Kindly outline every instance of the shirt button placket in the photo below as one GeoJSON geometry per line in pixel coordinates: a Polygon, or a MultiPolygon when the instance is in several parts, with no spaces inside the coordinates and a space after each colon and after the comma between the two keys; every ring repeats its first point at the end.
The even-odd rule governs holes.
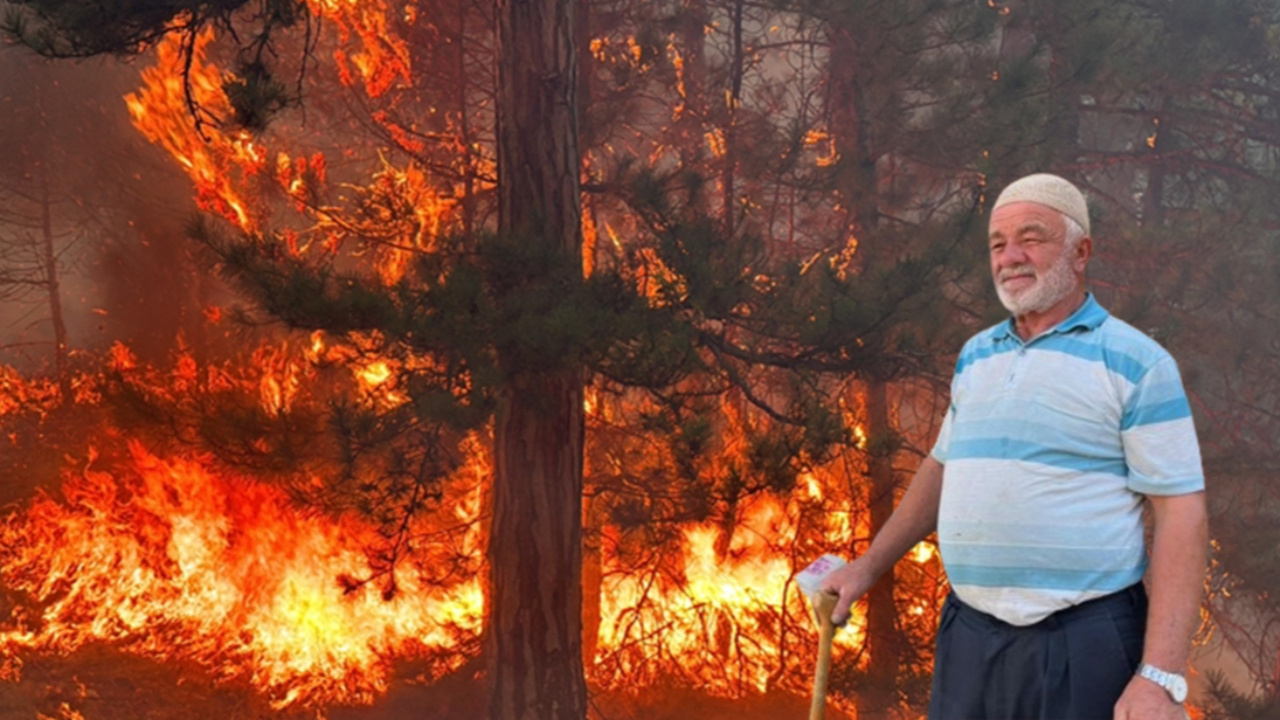
{"type": "Polygon", "coordinates": [[[1017,348],[1015,356],[1011,363],[1007,379],[1007,385],[1011,386],[1015,384],[1021,372],[1026,356],[1027,349],[1025,345],[1021,345],[1017,348]]]}

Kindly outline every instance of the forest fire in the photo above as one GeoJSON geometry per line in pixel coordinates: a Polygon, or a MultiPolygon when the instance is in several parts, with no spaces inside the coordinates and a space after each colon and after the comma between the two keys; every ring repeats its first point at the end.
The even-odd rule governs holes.
{"type": "MultiPolygon", "coordinates": [[[[472,573],[421,572],[437,558],[432,550],[410,550],[390,568],[370,559],[387,542],[379,527],[353,513],[318,513],[301,508],[285,489],[311,481],[265,482],[198,453],[160,455],[113,428],[106,435],[124,449],[102,455],[93,451],[66,475],[59,495],[43,494],[5,520],[0,575],[22,601],[0,635],[8,676],[20,680],[23,658],[31,653],[66,653],[100,641],[145,657],[193,661],[221,682],[249,684],[279,708],[374,702],[388,689],[397,660],[429,658],[433,678],[457,670],[474,651],[485,620],[483,492],[491,472],[482,441],[474,438],[437,511],[413,521],[412,535],[432,538],[443,524],[467,528],[453,555],[464,557],[472,573]]],[[[797,555],[802,529],[834,486],[827,470],[806,473],[791,499],[760,498],[731,530],[707,523],[689,525],[646,567],[635,567],[612,547],[629,542],[616,527],[597,527],[605,541],[598,600],[598,638],[588,642],[587,677],[600,689],[629,689],[678,677],[715,695],[736,697],[778,689],[801,693],[809,667],[808,610],[790,578],[808,559],[797,555]]],[[[190,64],[184,65],[182,41],[174,37],[158,45],[155,66],[143,72],[144,88],[126,98],[135,127],[174,158],[193,181],[199,207],[247,233],[259,233],[271,213],[268,183],[278,187],[311,227],[280,233],[289,254],[302,258],[314,248],[300,236],[322,238],[322,252],[334,253],[344,237],[383,232],[389,241],[374,252],[374,268],[387,286],[401,281],[414,255],[431,250],[459,204],[432,187],[425,173],[412,164],[400,169],[384,160],[355,220],[316,200],[328,178],[324,154],[270,154],[266,140],[225,128],[231,110],[224,88],[229,76],[205,58],[213,33],[195,37],[190,64]],[[397,206],[407,209],[401,221],[386,213],[397,206]]],[[[278,421],[319,400],[317,368],[336,364],[349,370],[350,392],[362,408],[390,414],[410,401],[399,382],[406,369],[431,368],[431,358],[380,354],[387,346],[376,336],[356,334],[337,344],[316,331],[305,348],[263,344],[242,368],[203,368],[183,353],[168,374],[142,367],[122,345],[111,350],[109,372],[140,375],[140,392],[180,404],[199,388],[254,397],[262,415],[278,421]]],[[[335,51],[342,83],[355,85],[346,63],[354,60],[370,99],[409,76],[404,46],[380,29],[379,11],[355,4],[321,4],[316,9],[340,22],[343,45],[355,35],[364,43],[362,52],[335,51]]],[[[654,252],[643,248],[635,274],[649,304],[665,306],[664,287],[684,298],[684,280],[654,252]]],[[[58,404],[55,391],[17,378],[0,398],[14,410],[58,404]]],[[[854,533],[847,515],[821,514],[826,542],[847,543],[854,533]]],[[[838,641],[868,661],[860,614],[838,641]]],[[[105,381],[90,373],[79,384],[94,389],[105,381]]],[[[616,231],[605,221],[615,252],[623,248],[616,231]]],[[[586,402],[589,415],[601,412],[593,391],[586,402]]],[[[80,400],[91,406],[103,398],[91,389],[80,400]]],[[[259,438],[250,447],[261,452],[270,444],[259,438]]],[[[225,323],[216,306],[205,316],[225,323]]]]}
{"type": "MultiPolygon", "coordinates": [[[[336,517],[302,511],[279,486],[215,469],[210,457],[158,457],[139,441],[108,433],[125,447],[106,458],[91,450],[78,469],[68,471],[58,495],[42,494],[0,525],[0,578],[21,600],[0,634],[6,678],[19,682],[28,653],[69,653],[89,643],[104,642],[145,657],[194,661],[222,682],[251,684],[278,708],[374,702],[387,688],[396,659],[431,658],[434,675],[450,672],[464,662],[484,623],[484,591],[478,575],[437,582],[411,569],[396,572],[394,594],[384,593],[366,551],[380,542],[375,527],[351,515],[336,517]]],[[[779,677],[780,667],[804,665],[805,635],[781,642],[789,624],[803,629],[805,607],[791,583],[798,506],[763,500],[747,513],[725,554],[717,550],[718,528],[692,527],[684,532],[681,555],[670,559],[684,582],[654,584],[652,576],[628,574],[607,559],[600,599],[601,622],[595,658],[587,668],[601,688],[634,686],[672,676],[695,678],[712,693],[733,696],[804,682],[779,677]],[[799,652],[788,664],[780,658],[799,652]]],[[[468,529],[462,550],[477,560],[484,544],[479,517],[486,460],[473,440],[474,456],[452,487],[448,511],[428,518],[420,532],[430,534],[432,523],[450,522],[468,529]]],[[[260,401],[267,415],[283,414],[305,389],[299,362],[276,350],[258,353],[260,401]]],[[[54,401],[48,388],[14,379],[4,387],[7,411],[54,401]]],[[[356,368],[357,381],[374,390],[391,375],[383,363],[356,368]]],[[[189,360],[178,363],[167,392],[183,392],[198,371],[189,360]]],[[[117,371],[138,372],[138,362],[118,346],[110,360],[117,371]]],[[[839,643],[853,649],[861,644],[860,619],[839,643]]],[[[812,503],[817,481],[811,476],[799,491],[798,502],[812,503]]],[[[249,394],[255,381],[226,374],[219,383],[243,383],[249,394]]]]}
{"type": "MultiPolygon", "coordinates": [[[[1084,193],[1097,230],[1087,285],[1100,304],[1172,353],[1200,434],[1206,476],[1215,475],[1212,564],[1203,635],[1236,651],[1254,693],[1246,702],[1193,670],[1192,716],[1216,720],[1274,717],[1280,697],[1275,558],[1252,549],[1273,544],[1276,407],[1275,241],[1280,13],[1276,1],[1217,3],[1212,24],[1184,3],[1068,3],[1043,13],[1015,3],[643,3],[309,0],[176,2],[132,18],[137,3],[9,0],[0,32],[24,71],[0,74],[0,257],[0,715],[53,720],[390,720],[786,717],[808,704],[817,637],[795,573],[826,553],[870,558],[856,567],[881,572],[836,638],[827,699],[834,717],[881,720],[924,716],[947,582],[937,544],[929,537],[896,559],[868,549],[900,507],[933,524],[911,478],[941,487],[935,452],[965,340],[1008,315],[991,289],[986,240],[996,190],[1031,171],[1059,174],[1084,193]],[[52,58],[136,55],[140,67],[43,65],[28,50],[52,58]]],[[[1020,543],[974,575],[1024,580],[1020,543]]]]}

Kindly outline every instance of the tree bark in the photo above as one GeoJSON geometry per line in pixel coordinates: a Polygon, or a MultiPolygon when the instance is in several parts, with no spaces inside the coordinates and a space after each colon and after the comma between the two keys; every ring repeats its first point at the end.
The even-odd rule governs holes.
{"type": "Polygon", "coordinates": [[[41,187],[41,253],[55,346],[55,370],[63,403],[71,400],[71,389],[68,358],[68,335],[61,300],[60,280],[52,217],[52,202],[47,179],[42,172],[41,187]]]}
{"type": "MultiPolygon", "coordinates": [[[[684,91],[679,118],[675,121],[676,141],[682,168],[686,171],[703,177],[707,176],[704,124],[707,119],[707,78],[708,72],[705,49],[706,39],[705,29],[709,22],[706,0],[686,0],[683,14],[678,19],[678,34],[682,59],[682,80],[684,91]]],[[[707,210],[706,192],[700,186],[691,202],[696,211],[703,213],[707,210]]]]}
{"type": "Polygon", "coordinates": [[[580,376],[576,373],[528,374],[517,377],[504,389],[495,423],[495,491],[490,552],[491,602],[488,661],[491,686],[490,715],[491,720],[582,720],[586,714],[586,696],[582,657],[582,598],[581,503],[582,397],[580,376]]]}
{"type": "MultiPolygon", "coordinates": [[[[869,91],[878,80],[875,59],[885,45],[865,19],[855,14],[838,15],[831,28],[830,106],[832,131],[840,157],[833,184],[844,212],[846,233],[858,240],[858,252],[862,266],[888,268],[901,261],[896,248],[884,238],[875,237],[882,217],[877,159],[891,154],[886,148],[876,146],[869,91]]],[[[894,599],[895,587],[894,572],[887,572],[867,594],[867,640],[871,661],[868,685],[859,689],[859,717],[868,720],[889,720],[898,706],[898,675],[902,644],[894,599]]],[[[871,538],[879,533],[893,512],[896,480],[892,468],[894,433],[888,411],[889,368],[871,368],[864,388],[867,414],[868,488],[871,538]]],[[[891,344],[881,350],[886,356],[892,353],[891,344]]]]}
{"type": "MultiPolygon", "coordinates": [[[[493,517],[489,551],[491,603],[486,645],[491,720],[582,720],[587,714],[582,655],[582,585],[583,382],[581,369],[571,363],[549,369],[522,367],[515,353],[500,351],[499,361],[506,375],[495,419],[495,465],[493,517]]],[[[580,163],[577,130],[577,69],[574,36],[577,7],[573,0],[501,0],[498,7],[498,115],[499,233],[581,267],[580,163]]]]}
{"type": "Polygon", "coordinates": [[[1147,185],[1144,192],[1141,219],[1144,225],[1150,227],[1159,227],[1165,220],[1163,197],[1165,193],[1165,178],[1167,170],[1164,156],[1170,149],[1172,133],[1167,116],[1162,127],[1161,118],[1164,110],[1172,104],[1168,94],[1161,94],[1156,107],[1154,139],[1150,144],[1150,154],[1153,160],[1147,164],[1147,185]]]}
{"type": "MultiPolygon", "coordinates": [[[[896,584],[894,573],[891,569],[872,587],[867,596],[867,629],[871,660],[869,674],[871,682],[863,695],[859,716],[871,720],[888,720],[898,705],[897,678],[901,662],[901,640],[897,620],[898,614],[894,598],[896,584]]],[[[876,534],[884,526],[893,512],[897,484],[892,465],[895,441],[888,410],[888,383],[874,379],[866,385],[868,472],[870,477],[869,502],[870,524],[876,534]]]]}
{"type": "Polygon", "coordinates": [[[729,86],[726,101],[727,105],[723,130],[723,153],[721,171],[722,213],[722,225],[725,238],[730,239],[735,235],[738,206],[736,163],[738,159],[737,149],[738,141],[738,108],[745,71],[745,52],[743,34],[745,0],[736,0],[731,8],[730,29],[733,47],[730,55],[729,86]]]}

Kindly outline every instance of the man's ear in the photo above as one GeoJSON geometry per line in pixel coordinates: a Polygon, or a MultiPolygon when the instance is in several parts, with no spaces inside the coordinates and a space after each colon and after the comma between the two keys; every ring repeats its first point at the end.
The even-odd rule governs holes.
{"type": "Polygon", "coordinates": [[[1092,238],[1087,236],[1080,240],[1075,251],[1076,256],[1073,260],[1077,271],[1083,273],[1092,254],[1092,238]]]}

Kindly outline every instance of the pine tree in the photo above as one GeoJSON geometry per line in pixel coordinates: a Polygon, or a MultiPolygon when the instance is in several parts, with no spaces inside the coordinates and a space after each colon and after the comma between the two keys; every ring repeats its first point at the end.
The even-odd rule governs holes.
{"type": "MultiPolygon", "coordinates": [[[[503,379],[497,390],[493,519],[489,549],[491,593],[488,660],[492,718],[585,718],[587,706],[581,646],[583,371],[574,356],[558,357],[557,346],[569,351],[574,345],[554,343],[542,356],[532,354],[524,343],[498,344],[496,362],[503,379]]],[[[532,262],[524,271],[511,266],[506,287],[499,288],[501,313],[531,331],[542,316],[550,340],[564,331],[557,327],[574,309],[561,306],[558,297],[578,285],[582,276],[577,99],[576,4],[568,0],[499,3],[498,118],[498,242],[532,262]]]]}

